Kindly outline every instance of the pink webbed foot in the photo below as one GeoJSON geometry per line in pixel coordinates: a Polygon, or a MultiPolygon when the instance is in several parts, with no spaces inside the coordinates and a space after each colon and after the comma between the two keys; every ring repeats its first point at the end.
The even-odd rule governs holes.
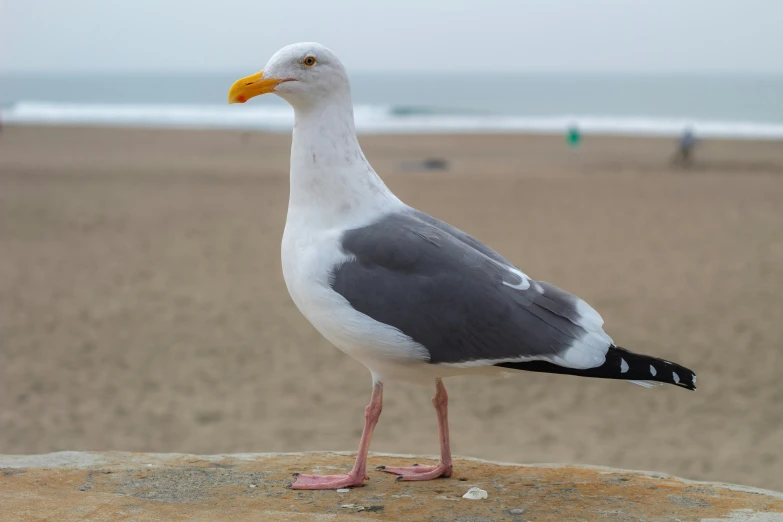
{"type": "Polygon", "coordinates": [[[291,486],[292,489],[308,490],[327,490],[363,486],[363,480],[368,479],[366,476],[362,478],[357,474],[350,473],[346,475],[309,475],[296,473],[296,480],[291,486]]]}
{"type": "Polygon", "coordinates": [[[411,467],[396,467],[378,466],[376,470],[398,475],[397,481],[431,480],[442,477],[445,478],[451,477],[453,470],[452,466],[440,462],[435,466],[423,466],[415,465],[411,467]]]}

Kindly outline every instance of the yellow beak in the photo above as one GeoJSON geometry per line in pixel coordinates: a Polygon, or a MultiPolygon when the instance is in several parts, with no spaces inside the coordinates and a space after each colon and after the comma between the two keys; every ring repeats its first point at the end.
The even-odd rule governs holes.
{"type": "Polygon", "coordinates": [[[274,92],[275,88],[281,83],[288,80],[282,80],[274,78],[262,79],[263,71],[236,81],[229,90],[228,99],[228,104],[239,103],[244,103],[254,97],[264,94],[274,92]]]}

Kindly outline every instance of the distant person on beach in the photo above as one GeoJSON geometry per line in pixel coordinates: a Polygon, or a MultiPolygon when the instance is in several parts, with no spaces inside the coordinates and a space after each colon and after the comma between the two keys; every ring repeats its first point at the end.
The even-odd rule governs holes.
{"type": "Polygon", "coordinates": [[[692,127],[688,126],[684,131],[678,142],[678,148],[672,159],[672,165],[680,165],[687,167],[691,165],[692,161],[692,153],[696,143],[696,138],[692,127]]]}

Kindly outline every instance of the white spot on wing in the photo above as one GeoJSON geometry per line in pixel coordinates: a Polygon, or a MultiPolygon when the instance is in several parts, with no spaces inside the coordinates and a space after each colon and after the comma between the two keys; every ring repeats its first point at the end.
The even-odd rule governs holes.
{"type": "Polygon", "coordinates": [[[624,373],[628,372],[629,368],[629,366],[627,362],[623,359],[621,357],[621,373],[624,373]]]}
{"type": "Polygon", "coordinates": [[[653,365],[650,365],[650,372],[652,376],[656,376],[657,375],[657,371],[653,365]]]}
{"type": "Polygon", "coordinates": [[[510,272],[520,278],[520,282],[517,284],[513,284],[503,281],[503,284],[509,287],[520,290],[527,290],[530,286],[530,280],[525,274],[518,270],[510,267],[506,267],[510,272]]]}
{"type": "Polygon", "coordinates": [[[675,383],[679,383],[680,381],[678,374],[676,372],[672,372],[672,376],[675,383]]]}
{"type": "Polygon", "coordinates": [[[692,374],[692,382],[695,387],[696,384],[696,375],[694,374],[692,374]]]}

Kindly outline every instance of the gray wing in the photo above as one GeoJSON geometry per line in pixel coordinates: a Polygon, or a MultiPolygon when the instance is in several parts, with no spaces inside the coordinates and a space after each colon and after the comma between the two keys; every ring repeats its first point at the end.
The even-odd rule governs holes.
{"type": "Polygon", "coordinates": [[[601,365],[612,340],[601,330],[601,317],[582,300],[550,284],[530,280],[500,255],[473,237],[430,216],[411,209],[405,212],[390,214],[374,224],[345,232],[342,238],[342,249],[354,259],[334,268],[332,288],[346,299],[353,308],[377,321],[397,328],[430,351],[430,363],[467,363],[475,361],[547,360],[566,367],[587,368],[601,365]]]}

